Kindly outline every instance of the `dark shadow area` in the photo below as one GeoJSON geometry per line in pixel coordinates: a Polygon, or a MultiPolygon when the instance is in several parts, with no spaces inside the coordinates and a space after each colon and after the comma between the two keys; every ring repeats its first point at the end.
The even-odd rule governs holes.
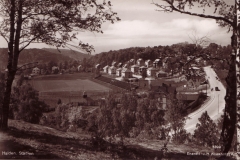
{"type": "Polygon", "coordinates": [[[29,146],[20,144],[16,142],[9,140],[5,140],[0,142],[0,159],[60,159],[62,158],[58,156],[50,153],[46,153],[46,151],[37,150],[29,146]]]}
{"type": "MultiPolygon", "coordinates": [[[[61,145],[62,149],[64,149],[73,152],[73,153],[78,152],[79,149],[83,149],[87,151],[103,152],[111,155],[113,159],[156,159],[166,159],[179,160],[177,159],[185,160],[189,160],[193,159],[196,160],[200,160],[209,159],[209,156],[199,155],[187,155],[187,153],[164,153],[159,147],[159,150],[154,150],[146,148],[136,145],[131,145],[123,146],[120,144],[112,144],[104,140],[99,138],[91,139],[84,138],[82,139],[66,138],[48,134],[28,131],[22,131],[12,127],[8,130],[8,134],[17,138],[33,139],[36,141],[46,144],[57,145],[61,145]],[[74,150],[70,149],[74,147],[74,150]]],[[[43,149],[37,151],[29,146],[21,145],[15,142],[7,141],[0,144],[2,149],[4,146],[4,151],[27,151],[35,154],[32,156],[25,156],[25,157],[17,155],[0,157],[1,158],[9,159],[13,158],[17,159],[21,158],[22,159],[40,159],[44,158],[53,159],[62,159],[56,155],[51,154],[47,151],[43,149]]],[[[227,157],[225,159],[231,159],[233,158],[227,157]]],[[[218,157],[214,157],[215,159],[218,157]]]]}

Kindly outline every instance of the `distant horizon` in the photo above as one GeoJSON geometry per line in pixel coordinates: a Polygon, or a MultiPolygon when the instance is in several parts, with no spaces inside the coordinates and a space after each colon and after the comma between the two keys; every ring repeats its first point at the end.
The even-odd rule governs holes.
{"type": "MultiPolygon", "coordinates": [[[[123,49],[133,48],[140,47],[144,48],[148,47],[163,46],[170,46],[176,44],[186,43],[190,44],[194,44],[195,43],[191,43],[187,41],[183,41],[185,42],[179,42],[168,45],[160,45],[162,44],[151,46],[134,46],[122,48],[116,49],[110,49],[106,51],[104,51],[97,53],[89,54],[91,55],[95,55],[106,52],[113,51],[117,51],[123,49]]],[[[52,46],[45,46],[40,48],[36,47],[28,47],[25,49],[45,49],[43,48],[48,49],[56,49],[57,51],[57,48],[56,48],[52,46]]],[[[87,54],[89,53],[84,53],[83,51],[72,48],[71,49],[67,48],[58,48],[58,49],[63,50],[73,50],[79,52],[83,54],[87,54]]],[[[224,44],[226,45],[215,43],[216,42],[212,42],[208,44],[214,43],[222,46],[227,46],[232,44],[224,44]]],[[[1,48],[8,48],[6,47],[0,47],[1,48]]]]}

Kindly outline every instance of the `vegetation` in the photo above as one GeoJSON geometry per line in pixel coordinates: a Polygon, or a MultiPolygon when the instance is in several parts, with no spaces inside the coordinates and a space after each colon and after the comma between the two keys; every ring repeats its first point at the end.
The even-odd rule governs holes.
{"type": "Polygon", "coordinates": [[[9,118],[20,120],[23,120],[27,122],[38,124],[44,112],[48,112],[50,108],[51,107],[38,99],[38,92],[32,88],[30,84],[26,83],[24,83],[22,75],[17,82],[18,85],[13,88],[13,92],[11,96],[10,111],[9,118]]]}
{"type": "MultiPolygon", "coordinates": [[[[18,60],[21,52],[32,43],[43,43],[57,47],[74,47],[69,42],[77,38],[78,31],[86,31],[102,33],[101,27],[104,22],[109,21],[113,23],[117,20],[121,20],[115,15],[117,14],[110,9],[112,5],[110,1],[108,2],[99,3],[95,1],[83,0],[68,1],[50,0],[41,1],[35,0],[11,0],[9,1],[5,0],[0,2],[0,14],[3,19],[0,26],[1,30],[0,34],[8,42],[8,54],[7,67],[8,71],[5,85],[3,103],[1,114],[0,129],[3,130],[7,130],[8,126],[9,108],[12,84],[18,69],[18,60]]],[[[74,46],[89,53],[93,50],[92,46],[86,43],[80,41],[78,46],[74,46]]]]}
{"type": "MultiPolygon", "coordinates": [[[[188,15],[204,18],[216,20],[216,22],[222,27],[226,27],[230,31],[232,31],[231,44],[233,51],[228,53],[229,60],[229,66],[228,70],[229,70],[226,80],[227,84],[227,91],[225,99],[226,103],[224,117],[222,132],[223,148],[221,152],[226,153],[230,150],[233,137],[235,130],[237,116],[236,111],[236,105],[237,107],[236,99],[237,95],[236,67],[237,45],[237,37],[239,31],[237,26],[237,8],[239,8],[239,4],[235,2],[235,5],[229,5],[223,0],[211,0],[213,1],[203,0],[196,1],[194,0],[178,1],[166,0],[162,0],[164,3],[154,3],[159,10],[165,12],[170,13],[175,12],[188,15]],[[195,7],[202,8],[202,13],[198,13],[194,11],[195,7]],[[204,11],[207,10],[214,11],[211,13],[213,14],[204,11]]],[[[198,42],[206,44],[204,38],[196,40],[198,42]]],[[[205,58],[209,59],[214,59],[216,58],[209,55],[210,56],[205,58]]],[[[201,55],[208,55],[206,51],[201,55]]]]}
{"type": "Polygon", "coordinates": [[[172,132],[172,140],[177,143],[183,143],[191,137],[189,135],[184,128],[187,117],[185,117],[186,113],[185,112],[186,104],[185,104],[182,102],[175,99],[171,101],[169,107],[168,105],[168,109],[166,113],[166,122],[169,123],[170,127],[170,131],[172,132]]]}
{"type": "Polygon", "coordinates": [[[213,121],[209,116],[207,112],[207,111],[203,113],[199,119],[199,123],[197,123],[196,128],[195,132],[194,130],[194,135],[193,135],[197,143],[200,145],[212,147],[215,145],[219,145],[219,142],[220,134],[216,124],[213,121]]]}

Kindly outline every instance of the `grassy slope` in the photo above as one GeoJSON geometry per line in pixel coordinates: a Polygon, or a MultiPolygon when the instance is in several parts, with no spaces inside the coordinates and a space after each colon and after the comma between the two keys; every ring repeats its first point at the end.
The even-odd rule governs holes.
{"type": "MultiPolygon", "coordinates": [[[[160,158],[162,155],[160,151],[159,151],[164,144],[160,141],[149,141],[145,140],[137,141],[133,139],[128,139],[124,141],[127,145],[124,150],[120,149],[115,145],[113,145],[113,149],[110,151],[103,147],[100,149],[92,146],[90,142],[90,135],[82,134],[79,133],[63,132],[47,127],[27,123],[22,121],[10,120],[9,123],[10,128],[8,133],[0,133],[0,151],[10,151],[18,153],[20,151],[34,153],[34,155],[20,156],[21,155],[11,156],[6,156],[0,155],[0,159],[3,158],[10,158],[33,159],[37,158],[46,159],[82,159],[111,159],[115,158],[120,159],[152,159],[156,157],[160,158]]],[[[210,148],[205,148],[197,146],[191,145],[179,145],[169,144],[168,147],[170,153],[165,156],[165,158],[169,159],[197,159],[195,160],[209,159],[205,156],[187,156],[185,152],[211,152],[210,148]]]]}

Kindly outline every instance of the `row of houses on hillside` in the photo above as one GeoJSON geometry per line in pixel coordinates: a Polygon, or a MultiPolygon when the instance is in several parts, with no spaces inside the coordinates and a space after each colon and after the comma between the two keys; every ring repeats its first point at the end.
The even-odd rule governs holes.
{"type": "Polygon", "coordinates": [[[163,77],[167,77],[168,75],[168,73],[164,71],[154,67],[149,67],[149,68],[146,66],[139,66],[135,64],[129,67],[126,67],[118,68],[114,66],[108,66],[103,67],[103,72],[107,73],[111,75],[115,75],[119,77],[131,78],[134,75],[145,75],[145,77],[159,77],[157,78],[163,77]]]}
{"type": "MultiPolygon", "coordinates": [[[[80,71],[81,67],[81,66],[76,68],[76,67],[73,66],[72,68],[68,69],[61,69],[57,66],[53,66],[51,69],[50,73],[52,74],[65,73],[71,73],[75,72],[80,71]]],[[[43,75],[47,73],[48,73],[50,72],[45,69],[41,69],[37,67],[34,67],[32,70],[32,71],[31,75],[34,76],[39,75],[43,75]]]]}

